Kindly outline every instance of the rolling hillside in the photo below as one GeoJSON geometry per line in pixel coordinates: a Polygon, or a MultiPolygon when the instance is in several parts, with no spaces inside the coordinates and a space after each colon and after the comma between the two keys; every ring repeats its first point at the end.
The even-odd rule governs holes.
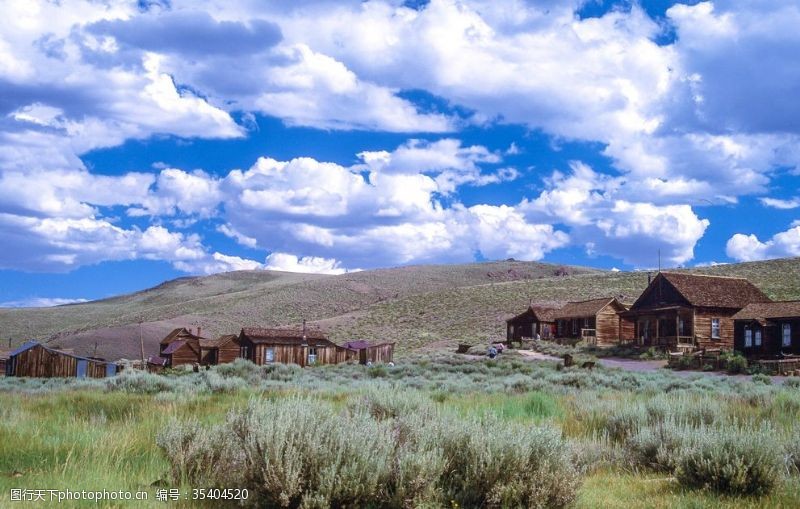
{"type": "MultiPolygon", "coordinates": [[[[42,309],[0,309],[0,345],[10,338],[15,345],[31,337],[84,354],[95,354],[108,358],[138,358],[140,332],[147,353],[154,353],[159,338],[176,326],[202,327],[205,336],[237,332],[241,326],[297,324],[304,319],[327,330],[336,342],[359,338],[397,340],[400,353],[421,348],[451,347],[460,341],[476,342],[503,335],[505,318],[524,309],[530,300],[545,303],[613,295],[631,303],[648,283],[644,272],[606,272],[592,269],[526,262],[506,261],[459,265],[415,266],[328,276],[259,271],[234,272],[205,277],[181,278],[138,293],[93,302],[42,309]]],[[[747,277],[775,299],[800,298],[800,258],[690,269],[694,272],[747,277]]]]}

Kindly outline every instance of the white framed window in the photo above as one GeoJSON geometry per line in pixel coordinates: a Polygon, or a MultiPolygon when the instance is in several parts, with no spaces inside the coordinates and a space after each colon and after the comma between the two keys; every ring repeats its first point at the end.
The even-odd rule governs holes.
{"type": "Polygon", "coordinates": [[[752,330],[748,328],[749,329],[745,329],[744,334],[745,334],[744,339],[744,348],[748,348],[752,347],[753,336],[753,332],[752,330]]]}
{"type": "Polygon", "coordinates": [[[720,319],[718,318],[712,318],[711,321],[711,337],[714,339],[719,339],[720,337],[720,319]]]}
{"type": "Polygon", "coordinates": [[[265,363],[273,363],[275,360],[275,348],[273,347],[266,347],[264,355],[264,359],[265,363]]]}
{"type": "Polygon", "coordinates": [[[572,320],[572,332],[573,336],[576,336],[578,332],[578,324],[577,320],[572,320]]]}
{"type": "Polygon", "coordinates": [[[791,325],[787,323],[782,325],[782,346],[787,347],[791,346],[791,325]]]}
{"type": "Polygon", "coordinates": [[[683,318],[679,318],[678,323],[678,335],[681,336],[685,336],[685,322],[683,318]]]}
{"type": "Polygon", "coordinates": [[[315,347],[309,347],[308,350],[308,363],[309,365],[314,364],[316,363],[317,357],[317,348],[315,347]]]}
{"type": "Polygon", "coordinates": [[[762,345],[762,333],[761,329],[756,329],[755,332],[755,339],[754,343],[757,347],[762,345]]]}
{"type": "Polygon", "coordinates": [[[241,346],[240,348],[239,357],[247,359],[248,357],[249,359],[249,347],[247,346],[241,346]]]}

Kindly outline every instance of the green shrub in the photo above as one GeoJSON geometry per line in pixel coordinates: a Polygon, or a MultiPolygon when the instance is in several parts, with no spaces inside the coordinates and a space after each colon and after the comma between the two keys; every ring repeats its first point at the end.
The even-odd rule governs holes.
{"type": "Polygon", "coordinates": [[[169,391],[179,384],[178,380],[167,378],[162,376],[141,371],[132,370],[128,370],[117,376],[106,379],[106,389],[114,391],[119,391],[137,394],[155,394],[164,391],[169,391]]]}
{"type": "Polygon", "coordinates": [[[785,380],[784,385],[786,388],[800,389],[800,378],[798,377],[790,377],[785,380]]]}
{"type": "Polygon", "coordinates": [[[746,358],[742,355],[737,352],[732,354],[728,353],[723,356],[727,372],[730,374],[742,374],[747,372],[748,366],[748,362],[746,358]]]}
{"type": "Polygon", "coordinates": [[[565,507],[574,500],[580,480],[570,445],[555,428],[517,425],[488,416],[478,419],[466,419],[444,412],[424,395],[373,392],[343,410],[327,401],[299,396],[272,402],[253,400],[246,409],[231,412],[225,424],[210,428],[198,426],[195,421],[174,424],[160,433],[157,442],[171,463],[173,480],[192,484],[219,487],[234,485],[251,490],[251,504],[270,507],[442,507],[454,501],[464,507],[565,507]]]}
{"type": "Polygon", "coordinates": [[[676,458],[676,477],[681,485],[694,489],[705,489],[723,494],[760,496],[770,493],[782,480],[781,446],[775,437],[776,431],[769,427],[757,429],[741,429],[731,426],[710,428],[706,427],[685,431],[684,443],[676,458]]]}
{"type": "Polygon", "coordinates": [[[766,385],[771,385],[772,381],[771,377],[765,374],[759,373],[752,375],[752,380],[754,383],[758,383],[766,385]]]}

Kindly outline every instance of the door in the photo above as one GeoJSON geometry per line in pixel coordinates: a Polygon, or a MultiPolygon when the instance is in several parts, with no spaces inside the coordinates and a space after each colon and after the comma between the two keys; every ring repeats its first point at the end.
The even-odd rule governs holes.
{"type": "Polygon", "coordinates": [[[108,377],[115,376],[116,374],[117,368],[116,364],[107,364],[106,367],[106,376],[108,377]]]}
{"type": "Polygon", "coordinates": [[[85,378],[87,374],[88,366],[88,361],[86,360],[80,359],[77,363],[77,368],[76,377],[79,378],[85,378]]]}

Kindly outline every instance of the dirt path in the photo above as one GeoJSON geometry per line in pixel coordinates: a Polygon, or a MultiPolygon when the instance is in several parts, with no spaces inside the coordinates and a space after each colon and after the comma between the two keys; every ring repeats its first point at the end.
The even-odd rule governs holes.
{"type": "MultiPolygon", "coordinates": [[[[610,358],[600,358],[596,361],[605,368],[615,368],[635,372],[652,372],[664,369],[667,365],[667,360],[640,360],[608,357],[610,358]]],[[[680,377],[687,378],[695,376],[700,376],[734,378],[742,380],[749,380],[752,376],[743,374],[737,375],[732,375],[722,372],[716,372],[686,371],[670,370],[670,373],[680,377]]],[[[526,350],[515,350],[522,356],[529,360],[535,360],[554,361],[561,362],[562,358],[549,355],[534,351],[526,350]]],[[[771,378],[774,383],[782,384],[787,378],[783,376],[772,376],[771,378]]]]}

